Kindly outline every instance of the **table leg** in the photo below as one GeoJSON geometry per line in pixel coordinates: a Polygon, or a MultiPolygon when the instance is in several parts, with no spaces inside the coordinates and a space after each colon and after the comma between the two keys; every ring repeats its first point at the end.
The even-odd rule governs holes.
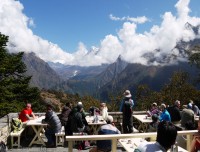
{"type": "Polygon", "coordinates": [[[35,133],[35,137],[34,137],[29,145],[29,147],[33,146],[31,145],[35,143],[36,144],[41,144],[45,146],[45,144],[43,140],[40,135],[41,132],[43,128],[42,126],[38,126],[38,130],[37,131],[36,126],[32,126],[33,129],[36,134],[35,133]]]}

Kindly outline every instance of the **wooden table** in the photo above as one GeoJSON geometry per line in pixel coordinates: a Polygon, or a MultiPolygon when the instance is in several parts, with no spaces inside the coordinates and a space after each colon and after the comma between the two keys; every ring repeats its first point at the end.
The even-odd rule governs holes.
{"type": "Polygon", "coordinates": [[[40,135],[40,132],[41,134],[43,128],[48,125],[46,123],[42,123],[42,119],[46,118],[44,117],[46,116],[42,116],[38,118],[33,120],[29,120],[26,125],[27,126],[31,126],[36,134],[35,135],[30,144],[29,145],[30,148],[33,144],[41,144],[45,146],[45,144],[43,140],[40,135]]]}
{"type": "MultiPolygon", "coordinates": [[[[133,152],[141,143],[146,142],[150,144],[156,143],[154,142],[148,142],[142,138],[131,138],[129,139],[120,139],[119,142],[127,152],[133,152]]],[[[178,146],[178,152],[186,152],[188,151],[182,148],[183,147],[178,146]]],[[[168,152],[171,152],[171,150],[168,150],[168,152]]]]}
{"type": "Polygon", "coordinates": [[[99,130],[102,125],[107,124],[105,120],[103,120],[102,116],[98,116],[98,121],[96,122],[92,121],[94,120],[94,116],[86,116],[86,120],[88,124],[89,125],[91,130],[93,130],[93,134],[96,134],[97,135],[99,130]]]}
{"type": "Polygon", "coordinates": [[[138,131],[139,130],[141,132],[147,132],[148,127],[148,123],[149,125],[152,121],[152,118],[151,117],[147,117],[147,115],[133,115],[133,116],[139,123],[138,131]]]}

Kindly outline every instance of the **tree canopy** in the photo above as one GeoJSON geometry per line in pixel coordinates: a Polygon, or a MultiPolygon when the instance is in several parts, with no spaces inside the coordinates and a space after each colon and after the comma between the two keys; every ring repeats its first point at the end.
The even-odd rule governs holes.
{"type": "Polygon", "coordinates": [[[23,52],[15,53],[9,53],[7,49],[6,48],[8,40],[8,36],[6,36],[0,33],[0,103],[1,115],[2,115],[8,112],[19,112],[23,108],[24,104],[28,102],[33,104],[33,108],[34,106],[36,110],[39,106],[40,92],[38,88],[34,87],[30,87],[29,84],[31,77],[32,76],[27,76],[24,74],[26,71],[26,65],[22,62],[23,52]]]}

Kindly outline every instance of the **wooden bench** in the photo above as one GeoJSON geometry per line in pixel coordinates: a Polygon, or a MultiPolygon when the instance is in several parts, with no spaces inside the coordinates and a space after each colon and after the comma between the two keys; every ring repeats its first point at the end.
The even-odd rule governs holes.
{"type": "Polygon", "coordinates": [[[61,131],[57,133],[55,133],[56,141],[56,147],[59,145],[64,146],[65,136],[65,131],[64,126],[62,126],[61,131]]]}
{"type": "Polygon", "coordinates": [[[13,148],[13,146],[17,146],[19,149],[20,145],[20,141],[21,135],[25,128],[23,128],[19,131],[15,132],[12,131],[10,134],[11,140],[11,148],[13,148]],[[16,142],[15,140],[14,142],[15,138],[17,138],[16,142]]]}

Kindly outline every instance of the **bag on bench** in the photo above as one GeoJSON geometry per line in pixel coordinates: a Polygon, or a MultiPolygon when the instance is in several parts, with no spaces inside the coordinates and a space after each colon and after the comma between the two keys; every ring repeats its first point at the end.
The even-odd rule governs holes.
{"type": "Polygon", "coordinates": [[[20,131],[22,129],[23,125],[22,121],[18,118],[12,118],[11,125],[11,131],[15,132],[13,133],[20,131]]]}

